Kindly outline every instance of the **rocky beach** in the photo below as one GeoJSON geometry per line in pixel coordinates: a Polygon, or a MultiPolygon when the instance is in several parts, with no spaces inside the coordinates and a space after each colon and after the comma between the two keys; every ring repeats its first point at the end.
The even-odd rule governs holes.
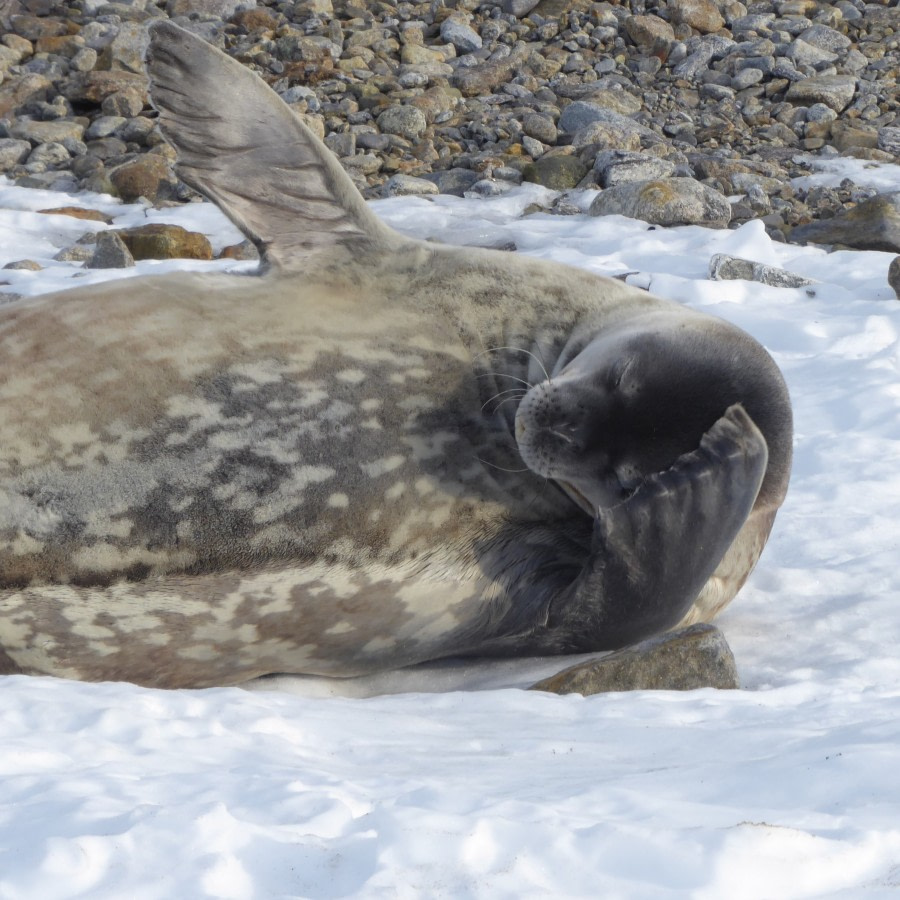
{"type": "MultiPolygon", "coordinates": [[[[758,218],[773,239],[900,252],[900,198],[845,181],[836,188],[797,189],[790,180],[808,172],[817,159],[839,156],[894,163],[900,154],[900,8],[892,2],[789,0],[636,0],[620,3],[579,0],[434,0],[425,3],[334,0],[73,0],[0,0],[0,173],[19,186],[109,193],[129,203],[143,197],[154,205],[185,202],[196,196],[173,172],[173,152],[158,134],[141,64],[149,20],[166,16],[204,37],[263,77],[326,143],[368,198],[402,194],[496,196],[525,180],[564,192],[576,188],[600,189],[589,211],[595,215],[622,214],[662,226],[692,223],[727,228],[758,218]]],[[[553,210],[562,214],[577,211],[562,192],[553,210]]]]}

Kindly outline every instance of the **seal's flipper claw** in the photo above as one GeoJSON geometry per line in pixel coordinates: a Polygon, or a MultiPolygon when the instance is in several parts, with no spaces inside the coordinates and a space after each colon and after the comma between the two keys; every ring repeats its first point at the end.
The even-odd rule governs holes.
{"type": "Polygon", "coordinates": [[[749,515],[760,488],[768,460],[767,444],[758,428],[740,405],[732,405],[704,436],[698,449],[679,458],[670,469],[646,479],[625,502],[600,512],[596,520],[592,557],[566,596],[551,605],[548,625],[570,651],[619,648],[674,626],[682,618],[716,568],[749,515]]]}
{"type": "Polygon", "coordinates": [[[281,99],[259,77],[200,38],[164,19],[150,26],[151,39],[146,58],[152,102],[159,112],[160,129],[178,153],[177,173],[187,183],[214,201],[257,246],[265,262],[283,269],[307,269],[319,252],[328,252],[333,263],[334,252],[343,246],[353,257],[370,250],[385,252],[400,237],[378,221],[336,159],[281,99]]]}

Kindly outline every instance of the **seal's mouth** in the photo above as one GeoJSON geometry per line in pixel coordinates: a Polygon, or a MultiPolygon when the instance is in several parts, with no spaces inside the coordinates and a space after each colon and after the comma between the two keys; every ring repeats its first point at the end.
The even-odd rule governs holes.
{"type": "Polygon", "coordinates": [[[554,479],[567,495],[574,502],[584,511],[593,518],[598,514],[598,508],[588,500],[588,498],[571,483],[560,479],[554,479]]]}

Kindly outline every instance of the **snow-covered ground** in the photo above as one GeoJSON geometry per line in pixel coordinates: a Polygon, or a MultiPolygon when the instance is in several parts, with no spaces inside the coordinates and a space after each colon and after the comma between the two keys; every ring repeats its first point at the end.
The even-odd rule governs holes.
{"type": "MultiPolygon", "coordinates": [[[[347,687],[346,693],[388,692],[369,698],[320,696],[336,692],[315,679],[280,682],[281,692],[223,689],[163,693],[122,684],[93,685],[24,677],[0,678],[0,900],[71,898],[465,897],[502,898],[876,898],[900,895],[900,305],[885,281],[890,253],[826,251],[772,243],[757,222],[729,232],[692,227],[659,229],[618,217],[519,215],[543,190],[532,185],[495,200],[397,199],[375,203],[377,212],[402,231],[457,242],[514,241],[519,250],[609,274],[632,273],[629,281],[735,322],[762,340],[781,365],[793,394],[797,432],[793,484],[757,571],[719,622],[735,652],[745,690],[557,697],[519,690],[542,667],[446,668],[347,687]],[[821,282],[800,290],[706,280],[709,258],[720,251],[783,267],[821,282]]],[[[116,226],[167,220],[208,233],[218,248],[239,237],[209,204],[155,212],[101,198],[22,190],[0,181],[0,263],[30,257],[48,266],[40,272],[2,270],[0,292],[31,294],[100,279],[182,267],[246,269],[239,263],[141,263],[134,270],[82,272],[51,257],[97,224],[35,211],[75,203],[115,214],[116,226]]],[[[822,183],[848,176],[883,190],[900,190],[900,169],[841,160],[810,177],[822,183]]]]}

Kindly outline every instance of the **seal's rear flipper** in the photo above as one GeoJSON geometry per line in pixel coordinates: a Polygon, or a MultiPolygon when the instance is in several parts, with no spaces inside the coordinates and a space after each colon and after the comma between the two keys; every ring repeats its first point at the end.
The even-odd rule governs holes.
{"type": "Polygon", "coordinates": [[[342,246],[351,258],[372,250],[382,253],[403,239],[377,220],[335,158],[277,95],[259,77],[200,38],[165,20],[150,25],[151,42],[146,55],[152,102],[159,112],[160,130],[178,152],[178,176],[215,202],[257,246],[265,263],[282,269],[307,270],[317,254],[324,252],[331,261],[342,246]]]}
{"type": "Polygon", "coordinates": [[[698,449],[679,458],[670,469],[646,479],[633,495],[616,507],[600,511],[595,526],[592,558],[564,596],[551,603],[544,639],[560,653],[620,648],[677,625],[718,565],[751,512],[766,470],[768,455],[765,439],[741,405],[733,405],[703,437],[698,449]]]}

